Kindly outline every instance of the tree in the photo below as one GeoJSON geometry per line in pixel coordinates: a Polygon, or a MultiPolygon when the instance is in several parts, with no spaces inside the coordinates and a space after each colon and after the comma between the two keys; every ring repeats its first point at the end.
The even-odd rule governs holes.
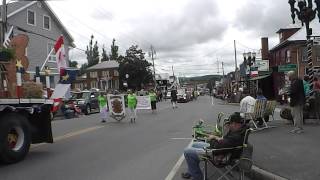
{"type": "Polygon", "coordinates": [[[90,67],[94,65],[99,63],[99,54],[97,41],[96,40],[93,46],[93,41],[94,37],[95,36],[91,35],[91,40],[89,42],[89,46],[87,46],[86,52],[85,52],[87,56],[88,63],[88,67],[90,67]]]}
{"type": "MultiPolygon", "coordinates": [[[[118,59],[119,65],[119,72],[120,80],[124,81],[125,79],[126,81],[126,74],[129,74],[128,83],[129,88],[134,89],[139,89],[145,84],[152,82],[152,72],[150,68],[151,64],[145,58],[144,54],[146,54],[136,45],[132,45],[127,51],[126,49],[126,54],[123,58],[121,55],[118,59]]],[[[120,83],[121,85],[124,83],[120,83]]]]}
{"type": "Polygon", "coordinates": [[[102,55],[101,62],[105,61],[109,61],[110,60],[108,55],[107,55],[104,45],[102,48],[102,53],[101,57],[102,55]]]}
{"type": "Polygon", "coordinates": [[[111,51],[110,58],[112,60],[118,60],[119,55],[118,52],[119,47],[115,44],[115,41],[117,40],[113,39],[111,47],[111,51]]]}
{"type": "Polygon", "coordinates": [[[86,69],[88,68],[88,64],[87,63],[83,63],[85,64],[82,64],[80,68],[79,75],[80,75],[84,74],[86,69]]]}
{"type": "Polygon", "coordinates": [[[73,67],[77,68],[78,64],[78,62],[76,61],[69,60],[69,67],[73,67]]]}

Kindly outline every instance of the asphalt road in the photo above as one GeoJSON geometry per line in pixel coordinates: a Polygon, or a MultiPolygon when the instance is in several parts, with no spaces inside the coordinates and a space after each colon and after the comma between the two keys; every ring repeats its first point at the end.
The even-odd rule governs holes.
{"type": "MultiPolygon", "coordinates": [[[[142,111],[138,112],[138,119],[136,123],[132,124],[126,119],[119,123],[112,119],[106,124],[100,123],[99,114],[93,114],[76,119],[62,120],[53,122],[53,131],[55,139],[55,144],[43,144],[32,146],[29,154],[25,160],[19,163],[7,166],[0,166],[0,180],[23,180],[27,179],[38,180],[55,180],[60,179],[67,180],[71,179],[82,180],[149,180],[153,179],[157,180],[170,179],[170,172],[174,171],[174,167],[181,156],[183,149],[191,142],[191,128],[195,121],[202,119],[210,122],[214,122],[218,111],[228,112],[225,106],[212,106],[211,98],[207,96],[203,96],[196,101],[182,104],[178,104],[178,109],[172,109],[169,101],[158,103],[158,111],[155,115],[148,111],[142,111]]],[[[219,100],[215,100],[214,104],[219,103],[219,100]]]]}

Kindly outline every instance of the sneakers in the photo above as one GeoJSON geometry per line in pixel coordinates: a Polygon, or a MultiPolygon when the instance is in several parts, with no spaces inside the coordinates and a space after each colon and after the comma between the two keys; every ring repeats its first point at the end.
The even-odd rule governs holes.
{"type": "Polygon", "coordinates": [[[190,179],[192,177],[190,173],[186,172],[187,173],[183,173],[182,172],[181,177],[185,179],[190,179]]]}
{"type": "Polygon", "coordinates": [[[303,133],[304,132],[302,128],[296,128],[292,130],[291,129],[290,133],[299,134],[303,133]]]}

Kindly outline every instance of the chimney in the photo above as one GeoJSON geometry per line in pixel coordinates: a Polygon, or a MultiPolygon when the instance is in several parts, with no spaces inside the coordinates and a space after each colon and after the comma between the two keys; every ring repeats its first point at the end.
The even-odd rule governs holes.
{"type": "Polygon", "coordinates": [[[269,60],[269,48],[268,41],[268,37],[265,37],[261,38],[261,48],[262,48],[261,50],[262,60],[269,60]]]}

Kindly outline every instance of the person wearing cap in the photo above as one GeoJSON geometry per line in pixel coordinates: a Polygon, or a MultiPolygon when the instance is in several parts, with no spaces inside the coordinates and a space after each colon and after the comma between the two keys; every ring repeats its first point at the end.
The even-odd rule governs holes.
{"type": "Polygon", "coordinates": [[[131,91],[133,90],[128,90],[127,100],[129,112],[130,122],[132,122],[130,123],[135,122],[137,116],[136,115],[136,111],[137,99],[136,95],[131,91]]]}
{"type": "MultiPolygon", "coordinates": [[[[193,178],[193,180],[203,180],[203,174],[199,165],[200,161],[201,161],[199,156],[204,154],[205,152],[204,148],[217,149],[226,148],[230,148],[242,145],[244,140],[245,133],[248,127],[243,123],[243,119],[238,111],[230,116],[229,123],[229,131],[224,137],[220,137],[213,135],[208,135],[207,140],[208,143],[204,142],[195,142],[192,146],[185,149],[184,152],[184,156],[186,160],[188,168],[188,172],[182,173],[182,178],[188,179],[193,178]]],[[[224,150],[222,154],[230,153],[230,151],[224,150]]]]}

